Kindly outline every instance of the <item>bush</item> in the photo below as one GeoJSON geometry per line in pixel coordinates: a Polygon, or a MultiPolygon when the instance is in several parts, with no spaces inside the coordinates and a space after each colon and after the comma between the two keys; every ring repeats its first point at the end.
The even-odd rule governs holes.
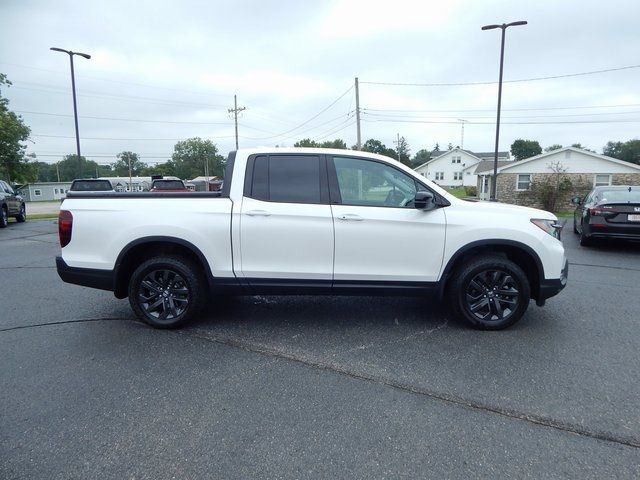
{"type": "Polygon", "coordinates": [[[466,196],[472,197],[476,197],[477,195],[477,187],[475,186],[465,186],[464,188],[466,196]]]}

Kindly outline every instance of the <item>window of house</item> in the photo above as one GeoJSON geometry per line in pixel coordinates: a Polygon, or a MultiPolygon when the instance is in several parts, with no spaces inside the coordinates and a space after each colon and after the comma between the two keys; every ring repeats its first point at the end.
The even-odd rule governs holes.
{"type": "Polygon", "coordinates": [[[435,172],[435,180],[444,180],[444,172],[435,172]]]}
{"type": "Polygon", "coordinates": [[[596,174],[594,178],[594,187],[603,186],[610,186],[611,184],[611,175],[607,174],[596,174]]]}
{"type": "Polygon", "coordinates": [[[453,156],[452,159],[452,164],[457,164],[461,163],[461,156],[453,156]]]}
{"type": "Polygon", "coordinates": [[[40,189],[35,189],[34,192],[34,196],[41,196],[42,193],[40,189]]]}
{"type": "Polygon", "coordinates": [[[531,174],[519,174],[517,177],[517,185],[516,190],[522,191],[525,190],[529,190],[531,185],[531,174]]]}
{"type": "Polygon", "coordinates": [[[462,172],[454,172],[454,180],[462,180],[462,172]]]}

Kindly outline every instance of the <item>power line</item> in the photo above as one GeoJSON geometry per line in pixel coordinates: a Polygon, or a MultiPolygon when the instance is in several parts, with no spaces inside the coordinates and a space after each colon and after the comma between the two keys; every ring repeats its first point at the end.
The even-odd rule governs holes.
{"type": "MultiPolygon", "coordinates": [[[[149,88],[153,88],[177,92],[209,96],[227,97],[229,95],[227,94],[199,91],[178,89],[149,84],[116,80],[90,76],[82,75],[76,75],[77,78],[82,78],[111,83],[138,86],[149,88]]],[[[68,75],[68,72],[64,71],[54,70],[35,67],[16,64],[3,62],[0,62],[0,65],[7,65],[32,70],[41,71],[63,75],[68,75]]]]}
{"type": "MultiPolygon", "coordinates": [[[[82,93],[78,93],[76,96],[90,98],[104,98],[109,99],[122,100],[145,103],[168,105],[193,106],[200,107],[205,107],[219,109],[226,108],[222,105],[206,104],[190,102],[172,101],[148,97],[130,96],[126,95],[106,94],[96,92],[88,93],[85,91],[82,93]]],[[[50,94],[51,93],[63,95],[68,95],[68,89],[57,89],[50,87],[44,88],[25,87],[13,84],[12,88],[31,91],[36,91],[50,94]]],[[[30,82],[21,82],[25,84],[30,82]]]]}
{"type": "MultiPolygon", "coordinates": [[[[571,117],[599,116],[608,115],[617,115],[638,114],[640,111],[636,110],[637,111],[617,112],[608,112],[586,113],[565,114],[545,115],[535,115],[513,116],[507,116],[502,118],[520,119],[531,118],[548,118],[571,117]]],[[[396,114],[384,114],[363,112],[369,116],[382,117],[418,119],[422,117],[416,116],[396,114]]],[[[466,118],[477,119],[495,118],[495,114],[494,116],[466,116],[466,118]]],[[[459,118],[455,117],[446,117],[448,116],[437,117],[437,116],[432,118],[451,119],[457,119],[459,122],[459,118]]]]}
{"type": "MultiPolygon", "coordinates": [[[[621,119],[617,120],[586,120],[564,121],[551,121],[547,122],[541,121],[518,121],[502,122],[500,123],[515,125],[542,125],[547,124],[551,125],[566,124],[596,124],[619,123],[640,123],[640,119],[621,119]]],[[[418,120],[387,120],[383,119],[379,120],[363,120],[371,123],[379,122],[394,123],[409,123],[432,124],[459,124],[459,121],[440,121],[418,120]]],[[[479,125],[495,125],[495,122],[479,122],[469,121],[468,124],[479,125]]]]}
{"type": "MultiPolygon", "coordinates": [[[[502,109],[502,111],[536,111],[559,110],[585,109],[600,108],[617,108],[638,107],[640,104],[637,103],[633,104],[600,105],[586,106],[574,106],[552,107],[528,108],[520,108],[502,109]]],[[[495,108],[485,109],[459,109],[415,110],[393,109],[385,109],[363,108],[364,111],[386,112],[428,113],[438,113],[445,112],[449,113],[484,112],[495,112],[495,108]]]]}
{"type": "MultiPolygon", "coordinates": [[[[126,138],[104,137],[82,137],[82,141],[86,140],[129,141],[179,141],[186,140],[192,137],[174,138],[126,138]]],[[[69,139],[76,137],[74,136],[55,135],[45,134],[30,134],[31,137],[60,138],[69,139]]],[[[200,137],[200,138],[212,140],[221,139],[234,138],[234,135],[229,135],[225,136],[221,136],[211,137],[212,136],[200,137]]]]}
{"type": "Polygon", "coordinates": [[[325,112],[335,105],[335,104],[351,91],[355,87],[350,86],[347,90],[336,99],[329,105],[323,109],[318,113],[309,119],[295,127],[279,134],[274,135],[266,137],[260,137],[250,138],[253,140],[265,140],[272,139],[284,136],[306,125],[325,112]]]}
{"type": "MultiPolygon", "coordinates": [[[[511,80],[505,80],[501,83],[515,83],[537,81],[564,78],[588,75],[632,69],[640,68],[640,65],[630,65],[621,67],[583,72],[557,75],[541,77],[536,77],[511,80]]],[[[473,82],[434,83],[412,83],[390,82],[362,81],[359,83],[376,85],[397,86],[437,87],[444,86],[461,86],[484,85],[491,85],[499,83],[495,81],[473,82]]]]}
{"type": "MultiPolygon", "coordinates": [[[[79,116],[79,118],[115,121],[135,122],[150,123],[173,124],[211,125],[222,125],[231,126],[234,124],[227,122],[200,122],[178,121],[155,120],[122,118],[87,116],[79,116]]],[[[16,111],[16,113],[52,116],[63,117],[72,117],[72,115],[66,114],[60,114],[45,112],[21,111],[16,111]]]]}
{"type": "Polygon", "coordinates": [[[323,136],[313,138],[315,139],[313,140],[321,140],[326,138],[337,133],[346,129],[356,124],[355,120],[348,124],[336,130],[330,132],[323,136]]]}

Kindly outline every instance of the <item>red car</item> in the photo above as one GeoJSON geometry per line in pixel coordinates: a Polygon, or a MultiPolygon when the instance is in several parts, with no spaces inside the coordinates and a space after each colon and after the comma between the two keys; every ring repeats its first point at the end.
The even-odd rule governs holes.
{"type": "Polygon", "coordinates": [[[188,192],[191,191],[187,188],[182,180],[166,179],[157,179],[152,182],[151,192],[188,192]]]}

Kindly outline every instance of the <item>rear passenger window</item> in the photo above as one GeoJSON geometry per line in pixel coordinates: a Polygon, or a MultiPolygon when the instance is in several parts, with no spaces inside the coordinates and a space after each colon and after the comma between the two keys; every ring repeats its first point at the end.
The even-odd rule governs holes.
{"type": "Polygon", "coordinates": [[[321,173],[320,157],[316,156],[284,155],[272,155],[255,157],[251,190],[251,198],[275,202],[292,203],[304,203],[317,204],[321,203],[321,173]]]}

